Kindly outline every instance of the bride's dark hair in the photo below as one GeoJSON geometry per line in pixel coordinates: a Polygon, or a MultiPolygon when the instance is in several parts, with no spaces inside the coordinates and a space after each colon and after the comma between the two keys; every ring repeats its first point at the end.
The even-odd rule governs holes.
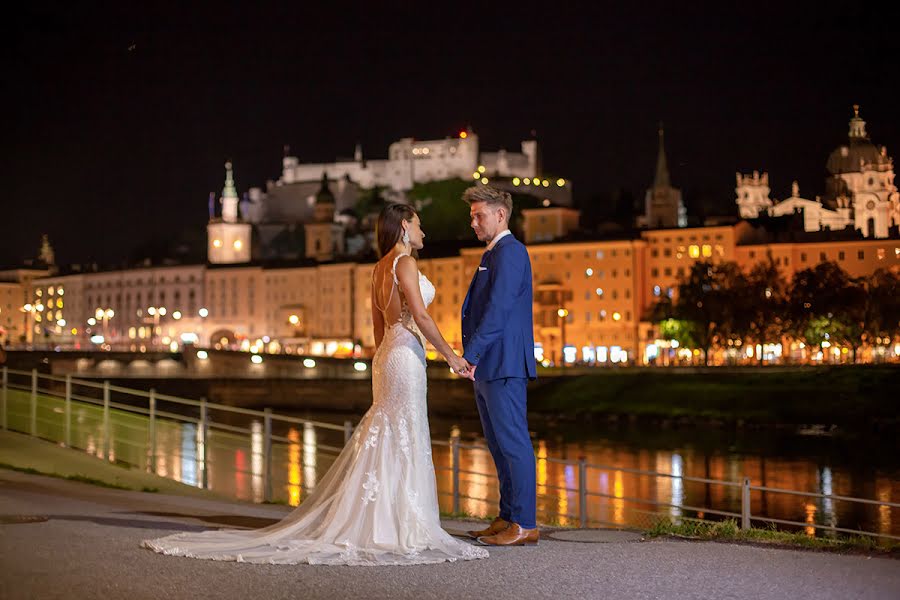
{"type": "Polygon", "coordinates": [[[401,238],[403,232],[402,221],[412,221],[417,212],[411,206],[404,204],[395,203],[386,205],[378,217],[376,225],[376,235],[379,257],[382,257],[389,253],[401,238]]]}

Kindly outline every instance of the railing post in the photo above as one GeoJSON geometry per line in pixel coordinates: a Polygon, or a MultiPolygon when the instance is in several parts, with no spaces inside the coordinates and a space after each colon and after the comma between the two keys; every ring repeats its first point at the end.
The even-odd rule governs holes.
{"type": "Polygon", "coordinates": [[[271,478],[272,470],[272,412],[270,408],[264,408],[264,432],[263,449],[264,455],[263,476],[264,502],[272,502],[272,482],[271,478]]]}
{"type": "Polygon", "coordinates": [[[349,442],[352,436],[353,430],[353,426],[351,421],[344,421],[344,442],[345,444],[349,442]]]}
{"type": "Polygon", "coordinates": [[[208,426],[208,416],[207,401],[205,397],[201,397],[200,402],[200,419],[199,430],[201,443],[198,444],[199,456],[198,456],[201,472],[201,479],[200,483],[202,489],[208,489],[207,456],[208,426]]]}
{"type": "Polygon", "coordinates": [[[38,373],[37,369],[32,369],[32,383],[30,397],[30,435],[35,436],[37,435],[37,399],[38,377],[38,373]]]}
{"type": "Polygon", "coordinates": [[[741,501],[741,513],[742,517],[741,522],[741,528],[745,530],[749,530],[751,526],[750,492],[750,479],[746,476],[743,480],[741,491],[742,492],[741,501]]]}
{"type": "Polygon", "coordinates": [[[586,527],[588,518],[587,511],[587,465],[585,456],[578,457],[578,482],[579,504],[579,525],[582,529],[586,527]]]}
{"type": "Polygon", "coordinates": [[[2,368],[2,388],[0,388],[0,419],[2,419],[2,428],[4,431],[8,429],[7,416],[7,401],[8,379],[8,367],[4,366],[2,368]]]}
{"type": "Polygon", "coordinates": [[[109,381],[105,380],[103,384],[103,436],[104,440],[103,445],[103,457],[105,460],[109,460],[111,447],[110,436],[110,394],[109,381]]]}
{"type": "Polygon", "coordinates": [[[71,374],[67,374],[65,381],[65,405],[64,416],[65,420],[64,435],[64,443],[66,447],[71,447],[71,411],[72,389],[72,379],[71,374]]]}
{"type": "Polygon", "coordinates": [[[460,512],[460,487],[459,483],[460,467],[460,457],[459,436],[452,436],[450,440],[452,468],[452,512],[457,516],[460,512]]]}
{"type": "Polygon", "coordinates": [[[151,473],[156,474],[157,472],[156,464],[157,460],[156,433],[156,404],[155,389],[151,388],[149,391],[149,424],[148,428],[149,440],[149,468],[151,473]]]}

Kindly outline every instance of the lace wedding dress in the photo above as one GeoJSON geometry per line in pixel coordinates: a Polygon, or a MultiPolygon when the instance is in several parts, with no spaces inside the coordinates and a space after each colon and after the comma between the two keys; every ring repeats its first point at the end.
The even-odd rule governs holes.
{"type": "MultiPolygon", "coordinates": [[[[384,336],[372,363],[373,404],[358,425],[353,436],[314,491],[296,509],[277,524],[257,530],[215,530],[181,533],[142,542],[142,546],[167,555],[249,563],[349,565],[410,565],[487,558],[487,550],[453,538],[441,528],[427,414],[424,338],[409,312],[401,291],[401,315],[398,321],[386,327],[384,336]]],[[[427,307],[434,299],[435,287],[419,272],[420,291],[427,307]]],[[[398,256],[391,267],[395,287],[400,291],[395,272],[398,256]]]]}

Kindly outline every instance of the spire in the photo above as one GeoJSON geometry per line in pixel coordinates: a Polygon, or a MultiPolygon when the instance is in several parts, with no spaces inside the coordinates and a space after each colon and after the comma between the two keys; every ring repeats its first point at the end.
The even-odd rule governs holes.
{"type": "Polygon", "coordinates": [[[42,234],[42,241],[40,253],[40,258],[47,266],[51,266],[55,265],[55,253],[49,241],[49,236],[46,234],[42,234]]]}
{"type": "Polygon", "coordinates": [[[324,204],[326,203],[335,204],[335,198],[329,187],[328,173],[323,171],[320,189],[316,195],[316,204],[324,204]]]}
{"type": "Polygon", "coordinates": [[[659,139],[659,150],[654,183],[654,187],[670,187],[670,180],[664,147],[664,131],[662,122],[660,122],[658,131],[659,139]]]}
{"type": "Polygon", "coordinates": [[[849,134],[850,138],[867,138],[865,127],[865,122],[859,115],[859,110],[860,106],[857,104],[853,104],[854,116],[850,121],[850,129],[849,134]]]}
{"type": "Polygon", "coordinates": [[[233,169],[231,161],[225,162],[226,174],[225,186],[223,190],[222,198],[237,198],[237,194],[233,176],[233,169]]]}

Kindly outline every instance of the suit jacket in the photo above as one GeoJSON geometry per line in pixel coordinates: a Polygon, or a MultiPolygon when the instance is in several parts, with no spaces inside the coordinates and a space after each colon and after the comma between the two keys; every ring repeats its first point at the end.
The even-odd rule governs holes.
{"type": "Polygon", "coordinates": [[[475,373],[476,381],[488,381],[507,377],[536,378],[536,363],[534,355],[532,273],[530,259],[525,246],[511,235],[499,239],[492,250],[486,251],[471,283],[462,307],[462,337],[465,359],[478,367],[475,373]]]}

